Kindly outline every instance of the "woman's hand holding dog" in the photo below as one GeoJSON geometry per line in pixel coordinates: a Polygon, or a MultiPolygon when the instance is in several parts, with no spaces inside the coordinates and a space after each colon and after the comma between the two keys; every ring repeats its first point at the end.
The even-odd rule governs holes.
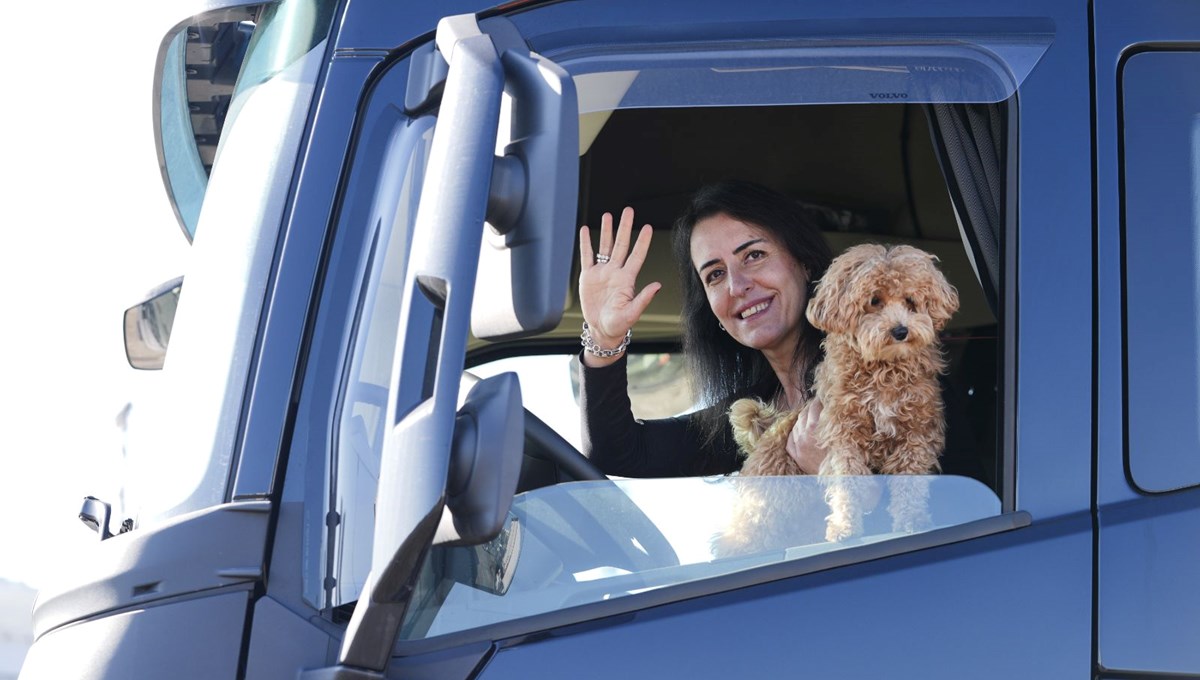
{"type": "Polygon", "coordinates": [[[797,464],[804,474],[814,475],[818,473],[827,453],[818,443],[817,436],[817,427],[822,410],[822,402],[815,397],[803,407],[787,440],[786,447],[787,452],[797,464]]]}
{"type": "MultiPolygon", "coordinates": [[[[598,346],[605,349],[614,348],[620,345],[629,329],[637,322],[661,286],[658,282],[649,283],[638,293],[635,288],[636,278],[645,260],[651,240],[652,228],[647,224],[642,227],[634,244],[630,247],[634,212],[631,207],[625,207],[615,234],[612,226],[613,218],[609,212],[602,216],[598,251],[593,251],[589,227],[585,225],[580,228],[580,248],[581,270],[579,282],[579,298],[584,318],[591,330],[591,336],[598,346]]],[[[619,357],[600,357],[584,351],[584,363],[596,367],[614,363],[619,357]]]]}

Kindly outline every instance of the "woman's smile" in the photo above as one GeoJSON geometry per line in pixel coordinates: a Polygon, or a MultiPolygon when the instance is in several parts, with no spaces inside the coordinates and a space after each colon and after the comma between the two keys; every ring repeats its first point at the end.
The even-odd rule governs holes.
{"type": "Polygon", "coordinates": [[[766,311],[771,306],[771,299],[755,303],[739,312],[738,315],[742,320],[748,320],[766,311]]]}

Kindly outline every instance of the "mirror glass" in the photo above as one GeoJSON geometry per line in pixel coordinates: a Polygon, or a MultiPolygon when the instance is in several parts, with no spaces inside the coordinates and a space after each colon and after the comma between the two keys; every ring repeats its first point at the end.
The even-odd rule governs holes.
{"type": "Polygon", "coordinates": [[[150,294],[146,300],[127,309],[124,314],[124,335],[127,360],[133,368],[144,370],[157,370],[163,368],[182,283],[182,277],[165,283],[150,294]]]}
{"type": "Polygon", "coordinates": [[[194,237],[201,205],[242,64],[245,59],[259,9],[256,5],[224,9],[195,17],[166,40],[158,64],[155,125],[160,168],[179,223],[189,241],[194,237]]]}

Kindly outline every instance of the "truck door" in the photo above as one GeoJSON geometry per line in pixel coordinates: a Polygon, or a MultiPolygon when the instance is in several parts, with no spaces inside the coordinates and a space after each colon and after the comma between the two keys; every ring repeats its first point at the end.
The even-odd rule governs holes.
{"type": "MultiPolygon", "coordinates": [[[[1089,112],[1088,17],[1082,8],[1040,3],[844,3],[700,2],[681,7],[633,0],[518,5],[510,16],[489,15],[470,30],[438,32],[437,48],[397,31],[362,106],[306,368],[283,494],[307,516],[279,529],[303,555],[295,570],[311,626],[342,641],[340,650],[314,649],[304,664],[314,678],[363,672],[390,677],[770,677],[788,673],[810,677],[1083,678],[1092,676],[1091,295],[1092,235],[1089,167],[1059,161],[1090,156],[1089,112]],[[568,303],[561,323],[534,340],[473,324],[468,338],[463,303],[474,288],[471,315],[496,305],[479,299],[498,279],[463,280],[464,272],[485,272],[493,239],[482,206],[505,173],[490,167],[495,145],[476,134],[457,145],[446,122],[455,97],[500,98],[494,69],[471,83],[461,60],[492,51],[528,59],[578,92],[578,140],[579,180],[535,186],[530,207],[577,198],[580,213],[564,232],[635,199],[649,211],[731,171],[781,185],[810,200],[855,199],[857,211],[830,210],[829,240],[907,238],[958,250],[964,290],[979,298],[961,354],[991,353],[973,397],[988,405],[976,414],[991,471],[975,479],[944,474],[931,497],[944,511],[933,530],[909,534],[883,529],[850,544],[803,543],[723,557],[708,553],[713,502],[736,485],[727,477],[568,482],[530,487],[512,501],[512,523],[496,543],[428,551],[443,494],[454,418],[445,390],[474,357],[541,346],[577,347],[580,316],[569,297],[543,283],[541,291],[568,303]],[[916,128],[936,177],[879,219],[869,217],[874,200],[916,174],[905,150],[916,128]],[[429,220],[432,195],[469,197],[429,220]],[[845,148],[821,146],[822,137],[849,129],[845,148]],[[904,105],[922,123],[905,127],[904,105]]],[[[678,326],[678,307],[659,318],[665,333],[678,326]]],[[[579,252],[570,244],[554,253],[564,262],[579,252]]],[[[345,44],[346,53],[380,46],[345,44]]]]}
{"type": "Polygon", "coordinates": [[[1097,655],[1102,677],[1140,677],[1138,673],[1200,674],[1200,587],[1195,566],[1200,562],[1200,437],[1198,433],[1200,316],[1200,103],[1200,7],[1194,3],[1157,0],[1135,4],[1101,0],[1095,3],[1096,177],[1097,222],[1098,366],[1096,511],[1099,530],[1097,566],[1097,655]]]}

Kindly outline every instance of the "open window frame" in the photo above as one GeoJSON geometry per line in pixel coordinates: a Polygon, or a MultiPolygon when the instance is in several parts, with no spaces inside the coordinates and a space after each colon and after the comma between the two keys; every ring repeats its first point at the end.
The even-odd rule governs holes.
{"type": "MultiPolygon", "coordinates": [[[[1002,495],[998,515],[926,533],[840,551],[836,555],[787,561],[720,576],[667,586],[612,599],[459,631],[423,640],[407,640],[399,643],[401,654],[414,653],[475,640],[518,634],[668,602],[705,595],[874,559],[1012,529],[1029,524],[1029,516],[1015,509],[1013,436],[1015,407],[1011,387],[1015,382],[1015,264],[1007,254],[1015,252],[1016,228],[1011,222],[1015,213],[1016,94],[1017,84],[1013,83],[1003,108],[1007,123],[1002,146],[1005,152],[1003,206],[1002,220],[1005,227],[1001,235],[997,288],[1004,291],[996,310],[1002,334],[1002,359],[998,360],[996,388],[1001,394],[996,403],[1003,404],[998,426],[999,485],[1002,495]]],[[[559,328],[533,344],[551,342],[576,334],[578,318],[572,318],[569,308],[559,328]]],[[[468,353],[485,353],[496,349],[483,349],[483,343],[468,342],[468,353]]],[[[808,105],[821,106],[821,102],[771,102],[770,106],[808,105]]],[[[956,219],[961,232],[965,214],[970,220],[970,210],[958,209],[956,219]]],[[[670,336],[650,334],[649,340],[660,342],[670,336]]],[[[581,186],[589,181],[589,173],[581,172],[581,186]]],[[[333,496],[335,502],[343,494],[335,489],[333,496]]],[[[514,342],[500,345],[516,348],[520,346],[514,342]]]]}

